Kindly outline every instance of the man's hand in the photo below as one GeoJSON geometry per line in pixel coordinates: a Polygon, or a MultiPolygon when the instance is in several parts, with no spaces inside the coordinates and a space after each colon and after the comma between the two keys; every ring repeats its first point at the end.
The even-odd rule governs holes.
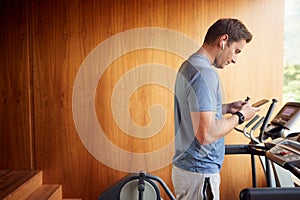
{"type": "Polygon", "coordinates": [[[239,100],[241,101],[236,101],[228,104],[224,104],[222,107],[223,111],[223,114],[229,114],[227,113],[233,114],[237,112],[238,111],[240,111],[243,105],[247,104],[247,101],[245,101],[239,100]]]}
{"type": "Polygon", "coordinates": [[[260,111],[260,108],[258,107],[253,107],[247,102],[243,105],[242,105],[241,109],[239,111],[244,115],[245,121],[252,119],[256,113],[256,112],[260,111]]]}

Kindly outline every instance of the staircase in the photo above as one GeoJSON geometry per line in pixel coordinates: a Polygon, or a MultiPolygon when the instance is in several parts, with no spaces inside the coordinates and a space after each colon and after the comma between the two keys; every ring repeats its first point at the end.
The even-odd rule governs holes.
{"type": "Polygon", "coordinates": [[[0,200],[30,200],[80,200],[78,199],[62,199],[62,185],[51,185],[43,184],[43,176],[42,171],[28,170],[17,171],[15,170],[0,170],[0,200]]]}

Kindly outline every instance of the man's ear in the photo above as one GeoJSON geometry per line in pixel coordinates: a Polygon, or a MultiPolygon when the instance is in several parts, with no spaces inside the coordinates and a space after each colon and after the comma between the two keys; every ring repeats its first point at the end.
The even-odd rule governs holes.
{"type": "Polygon", "coordinates": [[[227,44],[229,38],[228,34],[226,34],[222,35],[219,39],[219,43],[220,47],[224,50],[225,49],[225,45],[227,44]]]}

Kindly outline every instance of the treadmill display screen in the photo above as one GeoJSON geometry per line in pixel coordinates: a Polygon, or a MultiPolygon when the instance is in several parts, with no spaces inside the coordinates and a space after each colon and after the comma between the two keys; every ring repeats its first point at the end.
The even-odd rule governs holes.
{"type": "Polygon", "coordinates": [[[287,103],[279,112],[276,116],[272,121],[271,123],[274,124],[279,125],[288,129],[290,129],[297,123],[300,118],[300,103],[287,103]]]}
{"type": "Polygon", "coordinates": [[[286,108],[285,108],[281,114],[281,115],[286,116],[291,116],[291,115],[295,110],[295,109],[288,107],[286,108]]]}

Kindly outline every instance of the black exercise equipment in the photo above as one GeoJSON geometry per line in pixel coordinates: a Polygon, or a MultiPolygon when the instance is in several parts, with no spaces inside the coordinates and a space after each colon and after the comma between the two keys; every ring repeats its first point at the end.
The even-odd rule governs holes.
{"type": "Polygon", "coordinates": [[[99,196],[98,200],[161,200],[160,192],[157,182],[161,186],[169,198],[171,200],[175,200],[175,198],[170,190],[163,180],[156,176],[151,175],[144,172],[138,173],[132,173],[126,176],[113,186],[99,196]]]}
{"type": "MultiPolygon", "coordinates": [[[[251,155],[252,176],[253,188],[245,188],[240,193],[240,200],[263,200],[267,199],[278,200],[284,199],[295,200],[300,198],[300,188],[294,187],[275,187],[279,184],[280,186],[278,172],[276,175],[276,169],[283,168],[287,170],[298,178],[300,179],[300,136],[299,132],[287,134],[291,129],[300,119],[300,103],[294,102],[286,103],[269,124],[269,120],[277,102],[277,100],[273,99],[266,116],[261,118],[248,132],[248,128],[260,118],[257,114],[250,122],[246,124],[243,130],[235,128],[236,130],[243,133],[246,137],[250,138],[250,143],[246,145],[226,145],[225,151],[226,155],[237,154],[247,154],[251,155]],[[254,156],[260,156],[262,163],[263,161],[266,176],[267,188],[257,188],[256,177],[256,168],[254,156]],[[253,133],[260,125],[260,132],[258,137],[255,137],[253,133]],[[276,184],[274,187],[272,180],[276,180],[276,184]],[[271,177],[272,171],[274,172],[274,177],[271,177]],[[271,141],[267,141],[267,139],[271,139],[271,141]]],[[[282,172],[286,173],[284,169],[282,172]]]]}

